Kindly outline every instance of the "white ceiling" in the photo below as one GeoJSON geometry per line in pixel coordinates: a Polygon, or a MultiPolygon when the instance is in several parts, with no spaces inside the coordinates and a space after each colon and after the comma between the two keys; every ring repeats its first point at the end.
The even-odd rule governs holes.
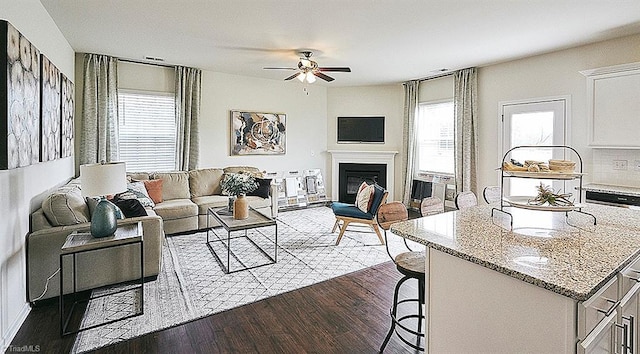
{"type": "Polygon", "coordinates": [[[433,75],[436,70],[446,68],[451,70],[490,64],[640,32],[640,0],[314,0],[40,0],[76,52],[98,53],[139,60],[147,56],[164,58],[166,63],[190,66],[218,72],[281,80],[292,73],[287,71],[262,70],[264,66],[295,67],[300,49],[311,49],[319,66],[350,66],[352,73],[330,73],[336,80],[326,85],[345,86],[394,83],[433,75]]]}

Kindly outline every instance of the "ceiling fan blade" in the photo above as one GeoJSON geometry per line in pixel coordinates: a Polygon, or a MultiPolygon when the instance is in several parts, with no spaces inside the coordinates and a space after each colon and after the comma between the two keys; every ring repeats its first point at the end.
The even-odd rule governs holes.
{"type": "Polygon", "coordinates": [[[297,68],[283,67],[263,67],[263,69],[270,70],[298,70],[297,68]]]}
{"type": "Polygon", "coordinates": [[[297,77],[299,74],[300,73],[296,73],[284,79],[285,81],[292,80],[292,79],[297,77]]]}
{"type": "Polygon", "coordinates": [[[318,70],[324,72],[351,72],[351,69],[348,67],[319,67],[318,70]]]}
{"type": "Polygon", "coordinates": [[[314,72],[313,74],[317,77],[322,79],[328,82],[330,82],[334,80],[335,79],[327,75],[320,72],[314,72]]]}

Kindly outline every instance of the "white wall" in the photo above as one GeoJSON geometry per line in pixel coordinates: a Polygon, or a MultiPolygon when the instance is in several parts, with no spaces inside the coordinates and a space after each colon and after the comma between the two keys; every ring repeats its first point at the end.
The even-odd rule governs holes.
{"type": "Polygon", "coordinates": [[[448,100],[452,100],[454,95],[454,84],[453,75],[450,75],[442,77],[423,81],[420,85],[419,96],[419,102],[430,102],[448,100]]]}
{"type": "Polygon", "coordinates": [[[200,167],[223,167],[233,165],[244,165],[255,166],[266,171],[282,171],[321,168],[326,182],[327,168],[326,161],[327,139],[327,89],[319,85],[307,85],[308,96],[303,90],[303,86],[300,82],[259,79],[207,71],[203,71],[202,82],[200,133],[200,167]],[[286,113],[286,155],[276,155],[230,156],[230,110],[238,110],[282,113],[286,113]]]}
{"type": "Polygon", "coordinates": [[[496,65],[480,68],[478,72],[479,130],[479,186],[498,183],[498,175],[493,169],[499,166],[498,131],[498,102],[552,96],[571,95],[571,123],[570,145],[577,149],[585,162],[586,181],[591,181],[593,168],[593,149],[588,147],[587,126],[586,78],[578,71],[594,68],[640,61],[640,35],[635,35],[555,52],[496,65]]]}
{"type": "MultiPolygon", "coordinates": [[[[359,151],[399,151],[395,157],[394,190],[395,199],[398,200],[401,195],[403,181],[401,174],[402,155],[405,149],[403,145],[403,106],[404,96],[402,84],[392,85],[349,87],[328,88],[327,97],[327,112],[326,116],[327,138],[327,150],[359,151]],[[385,116],[385,144],[337,144],[337,116],[385,116]]],[[[330,182],[331,170],[331,156],[327,156],[328,171],[327,178],[330,182]]],[[[331,190],[326,194],[331,195],[331,190]]]]}
{"type": "MultiPolygon", "coordinates": [[[[25,238],[29,230],[29,214],[40,206],[42,194],[72,177],[73,173],[73,157],[51,161],[17,169],[0,171],[0,214],[2,218],[0,225],[0,333],[2,341],[2,352],[6,349],[28,313],[29,306],[26,302],[25,238]]],[[[74,82],[74,54],[73,50],[38,0],[3,0],[0,4],[0,18],[7,20],[44,54],[69,78],[74,82]]],[[[35,345],[39,343],[20,343],[35,345]]]]}
{"type": "MultiPolygon", "coordinates": [[[[555,96],[569,95],[571,99],[570,116],[571,114],[570,144],[580,152],[585,163],[586,181],[591,181],[593,177],[594,150],[587,146],[587,123],[586,78],[579,71],[593,68],[640,61],[640,34],[578,47],[479,68],[478,73],[479,157],[478,187],[499,184],[499,175],[494,169],[498,167],[501,157],[498,145],[499,125],[498,107],[499,102],[555,96]]],[[[447,84],[441,79],[422,82],[420,94],[421,101],[440,98],[449,88],[453,89],[452,78],[447,78],[451,84],[447,84]]],[[[611,176],[614,172],[609,165],[602,167],[606,171],[598,170],[598,176],[611,176]]],[[[640,159],[640,149],[623,156],[627,159],[640,159]]]]}
{"type": "MultiPolygon", "coordinates": [[[[245,165],[254,166],[266,171],[287,171],[320,168],[326,177],[327,171],[327,127],[326,123],[327,109],[327,89],[319,85],[307,85],[304,92],[302,84],[296,81],[284,81],[253,78],[208,71],[202,71],[201,118],[199,123],[200,151],[199,168],[224,167],[234,165],[245,165]],[[230,156],[230,110],[237,110],[284,113],[287,115],[286,124],[286,155],[276,155],[230,156]]],[[[118,88],[166,92],[174,92],[174,69],[165,67],[125,62],[120,61],[118,65],[118,88]]],[[[76,56],[77,65],[76,73],[79,78],[82,74],[82,53],[76,56]]],[[[79,87],[76,91],[76,100],[81,103],[82,97],[79,87]]],[[[77,111],[81,113],[81,106],[77,106],[77,111]]],[[[325,177],[325,183],[329,184],[330,180],[325,177]]]]}

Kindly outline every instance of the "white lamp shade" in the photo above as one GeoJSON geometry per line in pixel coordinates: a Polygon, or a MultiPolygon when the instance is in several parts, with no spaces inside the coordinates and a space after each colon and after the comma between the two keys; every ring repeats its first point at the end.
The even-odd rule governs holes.
{"type": "Polygon", "coordinates": [[[310,83],[314,83],[316,80],[315,75],[311,72],[307,72],[306,77],[307,82],[310,83]]]}
{"type": "Polygon", "coordinates": [[[127,190],[126,179],[126,172],[125,163],[121,162],[96,164],[80,165],[80,175],[82,195],[88,197],[103,196],[123,192],[127,190]]]}

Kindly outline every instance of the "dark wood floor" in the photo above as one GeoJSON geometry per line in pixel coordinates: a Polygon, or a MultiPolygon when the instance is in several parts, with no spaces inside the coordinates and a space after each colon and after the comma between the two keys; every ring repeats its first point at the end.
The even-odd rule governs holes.
{"type": "MultiPolygon", "coordinates": [[[[392,302],[395,283],[400,277],[392,261],[294,291],[283,294],[171,328],[149,334],[97,350],[98,353],[321,353],[376,353],[389,328],[389,308],[392,302]]],[[[68,353],[72,347],[75,339],[73,334],[60,339],[59,332],[57,302],[47,306],[34,308],[12,342],[12,346],[38,345],[42,353],[68,353]]],[[[411,353],[394,335],[387,347],[386,353],[411,353]]],[[[407,295],[415,295],[416,288],[412,284],[406,288],[407,295]]]]}

